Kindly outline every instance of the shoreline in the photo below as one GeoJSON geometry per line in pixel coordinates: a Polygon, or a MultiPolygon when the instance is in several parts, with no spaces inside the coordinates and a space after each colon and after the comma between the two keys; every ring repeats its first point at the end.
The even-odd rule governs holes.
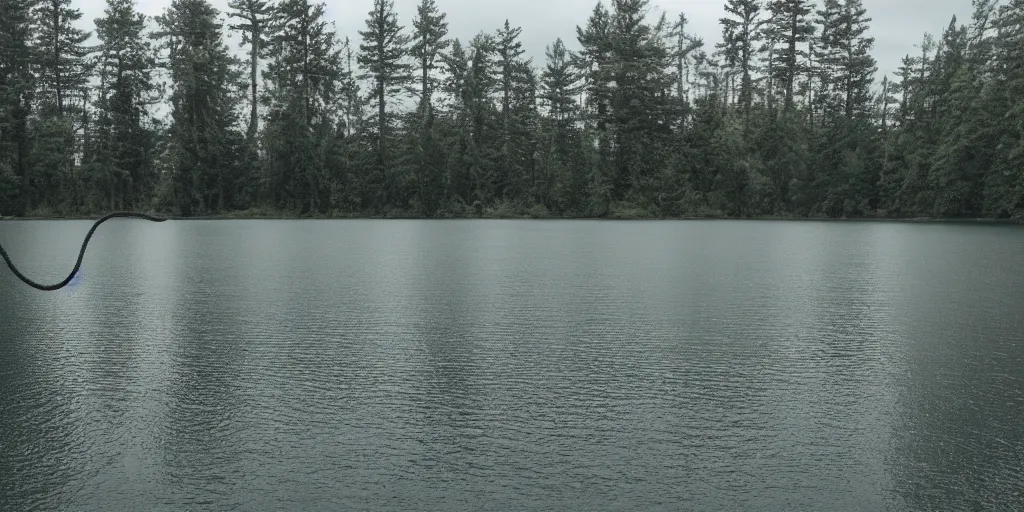
{"type": "MultiPolygon", "coordinates": [[[[927,223],[1012,225],[1024,225],[1024,219],[964,218],[918,217],[857,217],[843,218],[821,217],[780,216],[729,217],[722,216],[637,217],[559,217],[555,216],[533,217],[525,215],[492,215],[470,216],[430,217],[411,215],[314,215],[263,214],[248,212],[235,212],[193,217],[165,216],[151,212],[142,212],[147,214],[172,220],[369,220],[429,220],[434,221],[457,220],[479,220],[598,221],[774,221],[801,222],[872,222],[927,223]]],[[[97,220],[105,214],[91,215],[49,216],[0,216],[0,221],[75,220],[97,220]]]]}

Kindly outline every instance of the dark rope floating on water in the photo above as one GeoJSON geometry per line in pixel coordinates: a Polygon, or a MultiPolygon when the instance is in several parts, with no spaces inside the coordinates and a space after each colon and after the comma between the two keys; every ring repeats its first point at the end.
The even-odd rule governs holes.
{"type": "Polygon", "coordinates": [[[0,245],[0,254],[15,276],[33,288],[44,291],[51,291],[58,290],[68,285],[78,273],[82,264],[84,256],[88,243],[99,225],[108,220],[114,218],[137,218],[157,222],[165,222],[167,219],[134,212],[115,212],[107,215],[96,221],[88,233],[84,240],[76,263],[74,268],[68,276],[62,282],[52,285],[43,285],[35,282],[20,272],[15,266],[1,244],[0,245]]]}

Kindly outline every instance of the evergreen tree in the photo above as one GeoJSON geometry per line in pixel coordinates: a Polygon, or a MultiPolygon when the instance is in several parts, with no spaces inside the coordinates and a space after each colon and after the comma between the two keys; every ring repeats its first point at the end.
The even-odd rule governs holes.
{"type": "Polygon", "coordinates": [[[722,18],[720,22],[723,27],[723,44],[727,52],[738,65],[741,75],[739,101],[746,122],[749,117],[753,100],[753,73],[755,49],[754,45],[757,38],[757,24],[761,9],[760,0],[727,0],[725,10],[729,17],[722,18]]]}
{"type": "Polygon", "coordinates": [[[704,45],[703,40],[686,31],[688,21],[685,15],[681,13],[678,20],[673,26],[669,36],[675,39],[675,45],[673,56],[675,63],[675,109],[670,114],[677,129],[684,129],[688,121],[691,108],[690,86],[691,80],[691,70],[694,69],[696,52],[702,49],[704,45]]]}
{"type": "Polygon", "coordinates": [[[435,110],[433,100],[438,80],[434,75],[443,51],[452,43],[445,38],[448,32],[446,14],[439,12],[434,0],[423,0],[418,8],[417,16],[413,21],[414,32],[409,53],[415,62],[414,66],[419,84],[419,90],[414,92],[420,99],[416,114],[409,122],[418,124],[420,130],[410,131],[410,135],[415,138],[413,151],[418,156],[415,165],[417,200],[422,214],[432,216],[437,212],[441,204],[443,193],[443,184],[444,154],[435,131],[435,110]]]}
{"type": "Polygon", "coordinates": [[[809,16],[812,11],[811,0],[773,0],[767,5],[770,13],[769,28],[773,45],[769,50],[772,54],[774,64],[769,77],[782,88],[784,110],[788,112],[793,111],[795,88],[798,80],[806,71],[806,61],[808,54],[802,45],[807,44],[816,30],[809,16]]]}
{"type": "Polygon", "coordinates": [[[36,40],[37,56],[35,61],[38,71],[39,100],[53,105],[59,117],[69,113],[69,102],[81,102],[81,94],[89,78],[89,70],[86,60],[89,50],[84,44],[91,36],[89,32],[79,29],[74,25],[82,16],[81,10],[70,8],[70,0],[43,0],[36,9],[35,13],[38,25],[36,40]]]}
{"type": "Polygon", "coordinates": [[[522,44],[519,40],[522,31],[521,27],[512,28],[506,19],[503,27],[497,31],[497,35],[493,38],[494,48],[498,58],[496,65],[498,65],[501,84],[501,110],[503,129],[507,130],[514,76],[520,58],[523,54],[522,44]]]}
{"type": "Polygon", "coordinates": [[[879,128],[880,174],[878,184],[878,208],[882,214],[888,214],[898,197],[899,177],[899,156],[895,154],[895,146],[893,142],[893,135],[898,128],[898,118],[895,114],[899,104],[897,93],[902,87],[902,83],[883,77],[880,93],[876,101],[877,117],[879,128]]]}
{"type": "Polygon", "coordinates": [[[993,61],[991,68],[993,79],[986,89],[992,105],[999,105],[994,114],[999,117],[981,121],[998,121],[1003,130],[993,142],[997,151],[992,158],[993,162],[986,178],[985,191],[985,211],[994,217],[1024,219],[1024,62],[1020,57],[1024,52],[1024,0],[1013,0],[999,7],[993,24],[998,33],[993,38],[993,61]]]}
{"type": "Polygon", "coordinates": [[[836,81],[842,84],[844,114],[847,121],[852,121],[857,117],[863,118],[871,115],[872,88],[877,67],[871,52],[875,39],[866,35],[871,18],[866,17],[866,10],[860,0],[845,0],[839,25],[841,29],[839,36],[841,53],[836,81]]]}
{"type": "Polygon", "coordinates": [[[842,50],[844,41],[843,34],[844,30],[842,16],[843,7],[839,0],[824,0],[822,9],[817,11],[816,23],[820,29],[814,39],[812,58],[814,62],[813,74],[817,80],[812,105],[812,117],[818,115],[834,118],[843,110],[841,87],[837,86],[839,67],[843,54],[842,50]]]}
{"type": "Polygon", "coordinates": [[[248,46],[249,63],[250,115],[247,136],[252,141],[257,134],[259,121],[258,108],[259,103],[258,80],[260,65],[260,59],[266,57],[269,42],[268,37],[272,22],[273,8],[266,0],[228,0],[228,6],[230,10],[228,17],[237,18],[239,22],[230,26],[231,29],[240,32],[242,36],[241,46],[248,46]]]}
{"type": "Polygon", "coordinates": [[[466,111],[467,122],[462,128],[468,132],[465,136],[468,142],[466,152],[468,167],[466,174],[474,210],[479,211],[488,203],[497,197],[496,188],[498,179],[496,166],[500,164],[500,111],[496,109],[492,101],[492,94],[498,81],[493,72],[495,65],[495,54],[493,37],[481,32],[470,41],[469,46],[468,66],[463,95],[466,111]]]}
{"type": "Polygon", "coordinates": [[[217,21],[218,12],[205,0],[174,0],[163,15],[155,18],[160,30],[154,35],[161,39],[162,47],[167,51],[165,64],[171,81],[171,123],[169,131],[169,170],[175,204],[185,216],[246,206],[238,192],[245,185],[238,175],[241,134],[236,132],[237,117],[235,111],[238,99],[234,93],[241,79],[238,64],[223,41],[222,27],[217,21]]]}
{"type": "Polygon", "coordinates": [[[438,87],[449,99],[449,109],[443,127],[445,131],[441,142],[445,146],[448,157],[443,172],[443,208],[449,211],[464,211],[470,196],[466,174],[469,164],[468,149],[470,145],[469,113],[467,92],[469,63],[468,56],[460,40],[455,37],[448,52],[443,52],[440,56],[444,78],[438,87]]]}
{"type": "Polygon", "coordinates": [[[917,50],[908,53],[893,76],[878,76],[864,0],[724,0],[721,43],[712,51],[688,30],[686,15],[651,17],[649,0],[599,1],[577,31],[578,53],[558,40],[547,48],[545,65],[535,70],[520,41],[522,29],[506,21],[497,31],[481,32],[468,43],[447,40],[447,19],[433,0],[420,0],[409,37],[402,33],[392,0],[375,0],[358,48],[339,40],[324,18],[324,5],[304,0],[229,0],[230,29],[241,33],[245,64],[232,57],[211,0],[175,0],[155,24],[158,53],[146,42],[146,20],[129,0],[110,0],[95,29],[100,43],[93,59],[69,0],[0,0],[0,213],[90,212],[151,207],[189,215],[251,207],[254,201],[291,214],[415,212],[422,216],[481,215],[590,216],[763,215],[1024,217],[1024,63],[1024,0],[974,0],[974,14],[965,26],[953,20],[938,40],[927,34],[917,50]],[[405,110],[405,92],[418,102],[405,110]],[[371,79],[365,95],[359,78],[371,79]]]}
{"type": "MultiPolygon", "coordinates": [[[[596,128],[601,161],[598,167],[598,181],[604,182],[600,168],[606,166],[610,157],[610,135],[608,129],[611,95],[611,61],[612,55],[611,16],[602,3],[598,1],[584,28],[576,26],[577,39],[582,48],[577,60],[577,66],[581,69],[586,95],[586,113],[585,120],[596,128]]],[[[598,189],[603,189],[605,185],[594,183],[598,189]]]]}
{"type": "Polygon", "coordinates": [[[343,42],[341,51],[343,67],[342,78],[340,85],[340,91],[342,100],[343,130],[345,136],[351,136],[362,132],[364,117],[363,109],[366,100],[361,96],[360,87],[356,80],[355,56],[350,39],[346,37],[343,42]]]}
{"type": "Polygon", "coordinates": [[[958,215],[979,216],[992,210],[987,200],[986,175],[997,165],[998,143],[1002,142],[1006,125],[1000,118],[1005,104],[1001,98],[992,94],[995,88],[984,86],[985,76],[999,76],[989,71],[993,54],[992,25],[991,20],[996,4],[989,0],[976,0],[972,26],[948,29],[944,36],[944,51],[939,57],[952,67],[941,69],[940,75],[948,86],[937,111],[940,122],[937,127],[939,146],[931,158],[933,181],[936,185],[935,213],[941,215],[958,215]]]}
{"type": "Polygon", "coordinates": [[[612,186],[612,199],[625,200],[629,196],[640,203],[654,200],[653,180],[658,168],[665,163],[659,160],[670,129],[662,115],[669,106],[667,93],[675,81],[668,71],[671,66],[671,54],[665,40],[667,22],[664,16],[653,26],[645,20],[649,0],[615,0],[612,18],[611,45],[611,75],[615,83],[611,99],[612,112],[615,125],[615,162],[612,186]]]}
{"type": "Polygon", "coordinates": [[[500,197],[508,199],[509,190],[514,187],[513,181],[524,171],[513,164],[514,143],[512,133],[516,129],[513,125],[512,103],[516,88],[522,85],[522,66],[530,66],[529,61],[523,62],[520,57],[525,53],[519,40],[522,29],[518,27],[511,27],[507,19],[492,39],[500,85],[500,153],[496,179],[496,194],[500,197]]]}
{"type": "Polygon", "coordinates": [[[539,143],[548,142],[544,147],[545,163],[538,171],[538,185],[544,188],[539,202],[549,209],[561,212],[579,213],[583,205],[582,200],[586,190],[586,177],[578,162],[579,152],[575,150],[581,143],[577,122],[580,114],[580,106],[577,98],[582,89],[580,73],[573,65],[576,56],[566,49],[562,39],[557,39],[553,45],[546,47],[547,62],[541,77],[541,103],[546,106],[551,122],[546,130],[539,131],[544,137],[539,137],[539,143]]]}
{"type": "Polygon", "coordinates": [[[547,64],[542,74],[543,91],[540,97],[547,107],[549,113],[556,121],[560,129],[564,131],[573,123],[578,112],[577,96],[581,90],[579,75],[572,62],[574,56],[565,46],[562,40],[558,38],[553,45],[547,46],[546,51],[547,64]]]}
{"type": "Polygon", "coordinates": [[[417,180],[417,197],[420,213],[428,217],[433,217],[438,214],[444,200],[444,171],[447,166],[447,157],[441,142],[438,138],[435,127],[435,111],[429,101],[422,102],[424,110],[419,132],[417,133],[418,143],[416,148],[417,166],[419,170],[416,176],[417,180]]]}
{"type": "Polygon", "coordinates": [[[82,118],[78,114],[84,107],[84,95],[90,72],[86,58],[90,50],[83,44],[91,35],[73,24],[82,17],[81,11],[71,8],[69,0],[44,0],[38,4],[34,11],[37,29],[35,42],[36,94],[36,119],[30,128],[33,132],[33,181],[39,206],[50,209],[68,210],[76,200],[72,191],[81,187],[76,176],[75,157],[81,150],[77,143],[76,121],[82,118]]]}
{"type": "Polygon", "coordinates": [[[445,39],[448,31],[448,27],[445,14],[439,12],[434,0],[423,0],[418,8],[417,16],[413,22],[414,31],[413,43],[408,53],[415,59],[416,65],[415,69],[419,75],[420,89],[419,94],[422,102],[430,103],[432,93],[436,88],[437,79],[431,75],[437,67],[437,61],[442,52],[447,49],[452,41],[445,39]]]}
{"type": "Polygon", "coordinates": [[[539,86],[538,76],[529,61],[520,60],[514,68],[510,101],[507,142],[503,149],[508,154],[510,173],[505,178],[507,185],[507,197],[511,198],[523,207],[538,205],[546,191],[542,189],[543,180],[539,174],[536,159],[538,147],[538,131],[540,123],[537,101],[539,86]]]}
{"type": "Polygon", "coordinates": [[[32,0],[3,0],[0,4],[0,211],[21,214],[31,207],[31,175],[30,162],[31,142],[28,122],[34,103],[35,76],[32,70],[32,0]]]}
{"type": "Polygon", "coordinates": [[[264,136],[268,160],[264,183],[266,198],[272,206],[292,211],[317,212],[331,201],[329,197],[329,181],[333,179],[325,165],[328,148],[336,138],[338,108],[343,95],[339,88],[347,79],[344,73],[340,46],[336,35],[324,19],[325,4],[312,4],[307,0],[286,0],[277,5],[275,16],[275,29],[270,41],[270,61],[267,68],[268,86],[266,90],[269,107],[264,136]]]}
{"type": "Polygon", "coordinates": [[[933,196],[932,202],[926,210],[929,214],[954,215],[973,208],[970,197],[975,193],[976,180],[966,176],[957,153],[959,125],[964,121],[965,111],[970,109],[970,76],[972,71],[968,55],[968,34],[966,28],[957,24],[954,16],[949,25],[942,35],[927,84],[927,89],[932,99],[926,107],[935,121],[929,131],[933,148],[925,163],[929,169],[928,186],[933,196]]]}
{"type": "Polygon", "coordinates": [[[468,58],[460,40],[456,38],[452,42],[450,51],[441,54],[442,66],[445,78],[441,85],[441,90],[451,98],[452,108],[457,112],[465,109],[464,93],[466,81],[468,77],[468,58]]]}
{"type": "Polygon", "coordinates": [[[393,0],[374,0],[374,5],[366,22],[367,30],[358,32],[363,39],[358,56],[358,62],[367,72],[364,78],[371,78],[373,82],[373,105],[377,108],[376,125],[376,144],[378,172],[382,181],[379,184],[380,195],[377,199],[376,206],[384,209],[397,193],[396,178],[392,164],[393,156],[389,154],[388,141],[390,134],[390,122],[387,106],[390,97],[402,91],[412,80],[410,73],[411,67],[407,62],[409,38],[403,32],[403,27],[399,25],[393,0]]]}
{"type": "Polygon", "coordinates": [[[100,41],[98,66],[100,83],[96,105],[98,112],[93,138],[95,146],[87,171],[94,195],[95,205],[111,210],[136,208],[150,202],[156,183],[156,175],[153,164],[153,152],[156,134],[149,109],[159,100],[152,75],[155,67],[155,55],[151,46],[143,34],[146,26],[146,17],[135,10],[134,0],[108,0],[104,17],[96,20],[96,31],[100,41]]]}

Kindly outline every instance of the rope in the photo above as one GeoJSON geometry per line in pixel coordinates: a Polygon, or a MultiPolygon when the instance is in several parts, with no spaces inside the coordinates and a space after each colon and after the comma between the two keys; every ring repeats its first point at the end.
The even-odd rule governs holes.
{"type": "Polygon", "coordinates": [[[80,269],[88,243],[99,225],[112,218],[138,218],[155,222],[163,222],[167,220],[166,218],[160,218],[140,213],[128,212],[115,212],[107,215],[96,221],[88,233],[84,240],[76,263],[74,268],[68,276],[62,282],[52,285],[43,285],[35,282],[27,277],[18,270],[11,260],[8,254],[0,243],[0,254],[16,277],[35,289],[45,291],[51,291],[58,290],[68,285],[74,278],[80,269]]]}

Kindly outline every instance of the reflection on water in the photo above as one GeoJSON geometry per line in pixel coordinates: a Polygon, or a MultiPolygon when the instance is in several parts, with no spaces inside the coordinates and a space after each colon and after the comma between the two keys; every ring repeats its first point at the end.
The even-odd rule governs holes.
{"type": "MultiPolygon", "coordinates": [[[[0,509],[278,510],[283,509],[608,509],[901,510],[1024,509],[1024,231],[1015,228],[880,223],[396,221],[196,221],[159,224],[125,221],[106,224],[91,242],[84,269],[90,277],[75,294],[45,294],[26,288],[5,272],[0,282],[0,509]]],[[[88,222],[7,222],[0,225],[0,238],[30,277],[57,282],[71,266],[88,222]]]]}

